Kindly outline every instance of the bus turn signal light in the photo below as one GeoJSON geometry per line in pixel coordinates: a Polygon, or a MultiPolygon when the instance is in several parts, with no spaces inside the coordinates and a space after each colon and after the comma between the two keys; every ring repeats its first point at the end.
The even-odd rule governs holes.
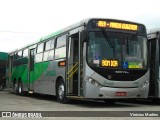
{"type": "Polygon", "coordinates": [[[60,61],[58,64],[58,66],[62,67],[66,65],[66,62],[64,61],[60,61]]]}

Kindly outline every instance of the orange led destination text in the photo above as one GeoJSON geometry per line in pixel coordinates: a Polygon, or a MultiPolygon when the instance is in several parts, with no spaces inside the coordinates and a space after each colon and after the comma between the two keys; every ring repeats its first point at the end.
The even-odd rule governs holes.
{"type": "Polygon", "coordinates": [[[118,61],[116,60],[102,60],[102,66],[105,67],[118,67],[118,61]]]}

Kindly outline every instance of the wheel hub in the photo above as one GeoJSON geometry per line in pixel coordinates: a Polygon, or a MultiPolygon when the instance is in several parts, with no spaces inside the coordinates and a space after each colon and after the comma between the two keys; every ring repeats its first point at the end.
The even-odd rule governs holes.
{"type": "Polygon", "coordinates": [[[61,84],[59,87],[58,91],[60,99],[63,99],[64,95],[64,85],[61,84]]]}

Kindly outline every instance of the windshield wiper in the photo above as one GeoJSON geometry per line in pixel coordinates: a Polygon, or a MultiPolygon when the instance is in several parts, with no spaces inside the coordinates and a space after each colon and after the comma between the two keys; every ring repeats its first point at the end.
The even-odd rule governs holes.
{"type": "Polygon", "coordinates": [[[108,37],[106,33],[106,30],[102,28],[103,29],[101,29],[104,36],[108,43],[111,48],[114,48],[114,46],[112,42],[108,37]]]}

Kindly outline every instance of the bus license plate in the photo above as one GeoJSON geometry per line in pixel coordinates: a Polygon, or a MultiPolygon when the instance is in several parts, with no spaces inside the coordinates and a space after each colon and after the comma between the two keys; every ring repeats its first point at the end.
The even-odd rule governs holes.
{"type": "Polygon", "coordinates": [[[116,92],[115,95],[118,96],[126,96],[127,94],[127,92],[116,92]]]}

